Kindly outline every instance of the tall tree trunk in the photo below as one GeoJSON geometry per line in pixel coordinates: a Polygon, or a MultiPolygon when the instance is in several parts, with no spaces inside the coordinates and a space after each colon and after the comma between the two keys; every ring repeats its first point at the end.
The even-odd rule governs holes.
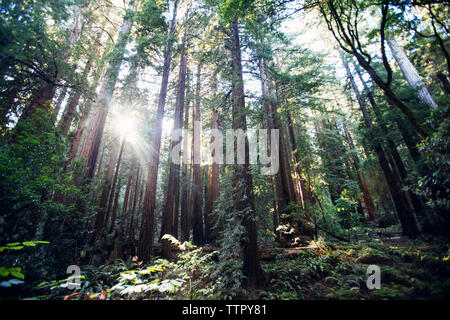
{"type": "Polygon", "coordinates": [[[131,172],[129,173],[125,191],[124,198],[122,206],[122,214],[120,223],[118,229],[118,233],[124,235],[124,229],[127,223],[127,222],[129,215],[128,210],[131,200],[133,189],[133,185],[132,185],[134,177],[134,173],[131,169],[131,172]]]}
{"type": "Polygon", "coordinates": [[[417,93],[418,98],[422,103],[427,104],[433,109],[437,107],[437,104],[436,104],[427,88],[421,79],[417,70],[413,65],[408,58],[400,45],[395,38],[392,37],[386,40],[396,61],[399,67],[405,78],[409,84],[417,93]]]}
{"type": "Polygon", "coordinates": [[[275,110],[277,109],[276,102],[276,98],[271,87],[266,71],[266,64],[263,58],[259,58],[259,66],[263,104],[265,108],[268,125],[268,129],[275,129],[279,131],[279,135],[280,145],[278,150],[271,150],[271,153],[278,152],[279,164],[279,172],[274,176],[278,207],[280,218],[280,223],[286,232],[281,231],[276,234],[280,236],[277,240],[284,246],[288,246],[293,245],[296,238],[299,239],[299,232],[291,213],[289,210],[291,202],[296,202],[296,199],[290,171],[289,162],[286,152],[286,147],[282,128],[278,117],[275,110]]]}
{"type": "Polygon", "coordinates": [[[119,185],[117,182],[119,176],[120,176],[119,172],[120,172],[122,158],[124,149],[126,143],[126,139],[127,138],[123,137],[115,170],[114,177],[112,182],[110,196],[108,204],[106,211],[105,221],[105,225],[108,233],[114,232],[114,227],[115,215],[116,211],[114,208],[115,204],[114,199],[114,194],[116,187],[119,191],[119,185]]]}
{"type": "Polygon", "coordinates": [[[113,142],[113,146],[111,152],[105,175],[104,182],[101,195],[99,201],[98,208],[99,208],[94,220],[94,232],[92,238],[87,242],[92,243],[97,237],[98,239],[105,228],[105,218],[107,210],[108,200],[110,194],[113,178],[114,170],[119,152],[119,145],[113,142]]]}
{"type": "MultiPolygon", "coordinates": [[[[173,155],[172,152],[177,145],[181,146],[182,136],[174,136],[182,129],[183,123],[183,115],[185,100],[186,78],[187,59],[186,55],[187,27],[185,27],[180,57],[180,61],[178,81],[176,96],[176,103],[174,117],[174,122],[172,134],[172,140],[169,155],[169,160],[170,164],[167,189],[165,202],[163,210],[161,235],[170,234],[177,238],[178,237],[177,233],[178,221],[178,217],[180,186],[180,172],[181,152],[177,155],[173,155]],[[172,159],[173,156],[180,156],[180,159],[172,159]]],[[[167,258],[170,257],[170,242],[167,240],[162,240],[162,256],[167,258]]],[[[188,21],[189,11],[186,14],[186,21],[188,21]]]]}
{"type": "MultiPolygon", "coordinates": [[[[211,156],[212,162],[209,168],[209,185],[205,208],[205,228],[206,240],[209,244],[216,239],[217,230],[213,230],[213,226],[217,223],[216,222],[212,215],[213,210],[215,202],[219,196],[219,177],[220,173],[219,164],[214,161],[216,154],[215,155],[216,150],[215,149],[211,151],[211,156]]],[[[218,130],[218,110],[213,108],[212,113],[212,119],[211,128],[214,130],[218,130]]],[[[215,141],[213,136],[211,139],[211,144],[215,141]]]]}
{"type": "Polygon", "coordinates": [[[298,198],[302,200],[303,209],[307,209],[305,208],[312,205],[312,194],[305,188],[306,184],[306,181],[302,175],[300,167],[301,164],[295,136],[293,125],[293,121],[291,117],[290,111],[288,109],[287,113],[288,129],[288,133],[290,141],[290,145],[293,161],[294,166],[295,178],[297,188],[298,198]]]}
{"type": "Polygon", "coordinates": [[[135,228],[137,218],[136,215],[136,209],[141,207],[140,206],[140,201],[142,200],[143,190],[144,190],[142,182],[143,182],[140,176],[140,164],[139,164],[137,173],[136,178],[135,192],[132,211],[130,217],[130,221],[128,226],[127,233],[128,237],[133,244],[135,243],[135,234],[136,226],[135,228]]]}
{"type": "MultiPolygon", "coordinates": [[[[245,164],[241,164],[235,165],[235,174],[233,180],[234,189],[233,196],[236,212],[244,212],[242,223],[246,231],[246,239],[243,243],[243,272],[246,279],[247,286],[252,287],[258,287],[263,285],[264,281],[264,275],[258,257],[257,232],[255,218],[255,213],[252,177],[249,170],[249,152],[248,139],[245,139],[245,164]]],[[[245,102],[243,81],[241,53],[238,22],[231,22],[231,43],[232,65],[232,104],[233,126],[234,130],[241,129],[246,130],[245,102]]]]}
{"type": "Polygon", "coordinates": [[[173,39],[175,32],[176,19],[178,4],[178,0],[174,2],[173,14],[169,34],[169,39],[166,47],[163,67],[163,71],[161,85],[152,138],[150,145],[150,159],[142,211],[142,219],[138,249],[138,256],[145,261],[149,261],[153,244],[154,220],[155,201],[157,182],[157,176],[158,172],[161,141],[162,124],[167,94],[168,82],[172,58],[173,44],[173,39]]]}
{"type": "MultiPolygon", "coordinates": [[[[71,146],[68,159],[65,164],[65,172],[69,169],[73,161],[76,157],[80,148],[80,145],[86,128],[85,127],[87,121],[92,107],[92,102],[86,98],[85,99],[84,103],[80,104],[80,108],[81,116],[78,122],[76,132],[71,142],[71,146]]],[[[92,81],[91,90],[94,91],[98,87],[101,75],[106,66],[104,64],[96,65],[96,72],[92,81]]],[[[73,181],[77,185],[81,185],[83,177],[78,177],[73,181]]],[[[59,125],[64,126],[64,130],[69,130],[71,123],[69,125],[67,118],[67,123],[59,125]]],[[[75,105],[79,103],[75,101],[75,95],[72,103],[75,105]]],[[[101,38],[101,33],[97,33],[98,40],[100,36],[101,38]]],[[[82,144],[87,143],[85,138],[82,144]]],[[[73,118],[69,121],[72,122],[73,118]]],[[[63,121],[65,120],[63,117],[63,121]]]]}
{"type": "Polygon", "coordinates": [[[399,181],[395,177],[389,166],[389,164],[384,153],[382,146],[374,135],[372,120],[367,110],[365,102],[362,97],[347,64],[343,58],[343,63],[355,94],[362,112],[366,127],[367,127],[371,135],[371,139],[378,158],[379,163],[384,175],[393,201],[401,224],[404,235],[414,238],[418,235],[419,231],[414,214],[411,210],[408,202],[406,198],[402,193],[402,187],[399,181]]]}
{"type": "MultiPolygon", "coordinates": [[[[404,182],[407,176],[407,171],[402,159],[397,150],[396,145],[392,139],[388,136],[386,139],[388,150],[391,155],[392,161],[391,167],[394,173],[397,169],[400,180],[404,182]]],[[[407,132],[406,124],[401,121],[397,116],[395,120],[397,123],[400,132],[414,161],[418,163],[420,162],[420,155],[417,149],[415,142],[414,144],[411,130],[407,132]]],[[[384,123],[384,119],[377,106],[372,92],[368,87],[360,72],[356,70],[357,75],[362,83],[368,99],[371,105],[377,120],[383,132],[390,132],[384,123]]],[[[424,217],[428,216],[430,214],[420,198],[420,197],[410,190],[402,191],[410,200],[413,208],[417,216],[424,217]]],[[[388,103],[392,106],[392,104],[388,99],[388,103]]]]}
{"type": "Polygon", "coordinates": [[[190,96],[189,73],[187,73],[186,93],[187,97],[186,102],[184,118],[184,123],[183,127],[184,131],[183,144],[183,153],[181,179],[181,205],[180,222],[182,237],[182,241],[188,241],[190,234],[190,199],[189,195],[190,185],[190,172],[188,169],[188,165],[190,160],[189,143],[189,136],[188,132],[189,124],[189,116],[190,96]]]}
{"type": "Polygon", "coordinates": [[[116,236],[117,228],[119,227],[117,222],[116,222],[120,216],[118,216],[119,212],[118,211],[119,205],[118,205],[120,194],[120,193],[122,186],[122,175],[120,175],[119,180],[118,178],[115,194],[111,193],[111,194],[114,198],[113,199],[113,205],[111,209],[111,215],[110,213],[111,219],[109,233],[113,234],[114,238],[116,236]]]}
{"type": "Polygon", "coordinates": [[[83,147],[80,156],[85,162],[87,169],[84,179],[84,183],[88,183],[93,177],[105,124],[113,94],[115,89],[116,83],[131,31],[133,20],[133,13],[135,9],[136,1],[130,0],[129,6],[124,18],[123,23],[118,35],[117,41],[110,58],[103,80],[96,104],[92,112],[83,147]]]}
{"type": "Polygon", "coordinates": [[[64,171],[68,172],[67,171],[70,167],[77,155],[83,134],[91,105],[90,103],[86,103],[88,104],[82,110],[80,119],[78,123],[76,132],[72,140],[71,147],[69,151],[69,155],[67,160],[65,163],[65,167],[64,171]]]}
{"type": "MultiPolygon", "coordinates": [[[[313,202],[312,198],[312,194],[305,188],[306,182],[303,176],[301,171],[299,153],[297,149],[297,144],[295,136],[294,127],[294,123],[292,119],[290,110],[287,108],[286,112],[287,122],[287,126],[288,130],[287,132],[288,138],[287,143],[289,147],[289,151],[291,152],[292,163],[294,168],[296,190],[297,194],[297,198],[302,202],[302,206],[305,211],[306,208],[305,203],[310,206],[313,202]]],[[[278,82],[276,82],[276,86],[277,96],[281,97],[280,99],[288,108],[288,101],[283,91],[278,82]]],[[[278,55],[275,55],[278,71],[281,72],[281,66],[278,55]]]]}
{"type": "Polygon", "coordinates": [[[192,212],[193,242],[197,245],[203,245],[205,242],[203,225],[202,194],[202,180],[200,163],[201,159],[200,146],[201,142],[200,131],[201,128],[200,123],[200,99],[201,77],[201,72],[202,62],[199,62],[197,68],[197,78],[195,98],[196,98],[193,121],[194,121],[193,144],[192,146],[194,155],[193,168],[193,184],[191,192],[192,192],[192,203],[193,207],[192,212]]]}

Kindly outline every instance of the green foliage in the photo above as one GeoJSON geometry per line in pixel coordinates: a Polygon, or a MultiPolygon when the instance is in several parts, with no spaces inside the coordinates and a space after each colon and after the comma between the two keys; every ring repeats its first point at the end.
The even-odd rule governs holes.
{"type": "Polygon", "coordinates": [[[191,299],[196,298],[207,298],[214,292],[211,288],[214,282],[211,277],[212,259],[217,253],[215,252],[205,254],[202,249],[195,246],[188,242],[181,243],[172,236],[165,236],[165,240],[166,238],[182,252],[178,254],[177,260],[173,262],[163,259],[157,259],[148,266],[144,266],[140,263],[136,264],[138,268],[122,271],[117,279],[119,282],[107,291],[112,293],[112,297],[126,297],[136,299],[169,299],[186,297],[191,299]]]}
{"type": "Polygon", "coordinates": [[[450,180],[449,182],[450,164],[449,160],[450,154],[450,146],[449,142],[450,124],[448,107],[439,107],[433,113],[430,122],[437,129],[432,135],[420,144],[419,148],[424,154],[426,159],[425,162],[431,169],[428,174],[419,178],[417,190],[429,200],[427,204],[431,207],[436,207],[446,211],[450,210],[450,200],[448,196],[450,192],[450,180]]]}
{"type": "MultiPolygon", "coordinates": [[[[24,238],[39,239],[48,239],[51,243],[47,248],[41,247],[29,254],[18,252],[18,262],[29,267],[30,278],[38,278],[40,273],[44,271],[50,274],[58,270],[58,264],[70,265],[73,260],[76,251],[80,246],[84,235],[83,224],[86,216],[79,211],[80,207],[84,202],[85,198],[80,189],[74,186],[69,174],[63,173],[65,158],[65,142],[54,126],[54,113],[47,110],[37,109],[33,115],[33,119],[21,119],[13,130],[0,141],[0,206],[2,210],[0,228],[0,241],[12,243],[24,238]]],[[[33,246],[39,242],[23,242],[16,247],[12,246],[0,248],[1,251],[18,249],[23,246],[33,246]]]]}
{"type": "Polygon", "coordinates": [[[340,220],[340,224],[345,228],[348,229],[355,226],[362,220],[360,215],[357,210],[357,204],[351,200],[343,198],[339,198],[336,202],[335,206],[336,208],[336,212],[340,220]]]}
{"type": "Polygon", "coordinates": [[[163,12],[163,8],[160,7],[155,0],[145,0],[141,6],[141,10],[136,13],[135,19],[137,27],[136,26],[137,57],[136,62],[140,64],[157,66],[157,54],[162,46],[167,42],[166,35],[168,27],[167,23],[164,19],[163,12]]]}
{"type": "Polygon", "coordinates": [[[48,244],[51,242],[45,241],[24,241],[26,242],[21,242],[9,243],[4,246],[0,246],[0,252],[2,252],[6,250],[19,250],[25,247],[25,246],[29,246],[33,247],[37,245],[35,244],[48,244]]]}
{"type": "Polygon", "coordinates": [[[217,199],[214,212],[217,218],[216,226],[221,226],[220,235],[218,242],[221,249],[218,255],[219,262],[216,263],[212,272],[212,277],[216,279],[215,293],[214,294],[216,298],[227,299],[231,299],[244,293],[242,286],[244,278],[242,270],[243,263],[240,255],[242,243],[246,235],[246,231],[242,223],[243,214],[245,214],[245,210],[239,211],[235,209],[233,198],[229,196],[233,192],[232,179],[232,174],[233,170],[230,168],[226,168],[226,172],[221,178],[219,199],[217,199]]]}
{"type": "Polygon", "coordinates": [[[254,0],[227,0],[219,4],[219,14],[225,22],[232,22],[237,21],[237,19],[241,17],[245,17],[253,13],[256,4],[254,0]]]}
{"type": "MultiPolygon", "coordinates": [[[[14,277],[0,282],[0,287],[8,288],[14,285],[24,284],[25,275],[22,272],[23,267],[7,267],[0,265],[0,277],[5,278],[14,277]]],[[[49,244],[49,241],[26,241],[22,242],[8,243],[4,246],[0,246],[0,253],[6,251],[10,250],[14,252],[18,251],[26,247],[34,247],[38,244],[49,244]]]]}
{"type": "Polygon", "coordinates": [[[448,259],[448,252],[445,248],[433,250],[428,249],[418,250],[413,250],[406,247],[396,247],[389,244],[364,244],[344,246],[321,245],[319,251],[304,251],[295,256],[278,255],[274,261],[264,263],[264,267],[271,277],[269,286],[259,293],[263,299],[348,299],[363,300],[372,299],[414,299],[418,297],[428,299],[444,299],[449,295],[445,291],[450,285],[446,275],[449,266],[448,259]],[[381,289],[369,290],[366,285],[367,276],[366,269],[371,263],[380,266],[381,272],[381,289]]]}

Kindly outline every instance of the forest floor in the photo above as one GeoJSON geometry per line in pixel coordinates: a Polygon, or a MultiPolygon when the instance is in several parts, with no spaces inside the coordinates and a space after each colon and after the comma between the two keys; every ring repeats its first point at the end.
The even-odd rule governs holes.
{"type": "Polygon", "coordinates": [[[372,299],[450,299],[450,253],[447,241],[436,241],[411,240],[397,236],[393,237],[362,240],[353,243],[320,241],[311,243],[308,247],[292,248],[287,249],[268,247],[260,247],[261,263],[266,275],[267,283],[263,290],[243,291],[239,286],[238,278],[236,265],[228,264],[219,268],[218,251],[213,251],[209,248],[183,247],[178,254],[178,258],[171,261],[156,258],[152,263],[147,265],[133,259],[99,267],[83,266],[81,288],[74,291],[67,289],[66,280],[44,282],[40,284],[32,299],[82,299],[86,300],[121,299],[254,299],[286,300],[307,299],[365,300],[372,299]],[[367,285],[367,270],[370,265],[377,265],[381,271],[380,288],[370,290],[367,285]]]}
{"type": "Polygon", "coordinates": [[[333,244],[319,245],[317,250],[305,250],[290,258],[282,254],[272,261],[263,262],[264,268],[270,275],[270,282],[267,290],[260,293],[262,298],[275,299],[345,299],[349,300],[384,299],[450,299],[450,266],[448,246],[444,245],[429,244],[421,241],[412,241],[401,237],[390,239],[385,239],[372,242],[360,242],[352,244],[333,244]],[[381,268],[380,289],[368,289],[366,282],[368,278],[367,270],[370,265],[376,265],[381,268]]]}

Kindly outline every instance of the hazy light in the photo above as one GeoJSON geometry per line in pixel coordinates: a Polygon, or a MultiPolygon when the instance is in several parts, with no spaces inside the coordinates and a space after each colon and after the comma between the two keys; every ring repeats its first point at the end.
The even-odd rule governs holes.
{"type": "Polygon", "coordinates": [[[125,137],[128,141],[133,143],[137,140],[138,136],[137,127],[138,129],[138,121],[134,118],[127,116],[122,116],[118,115],[116,116],[115,125],[115,129],[117,132],[121,137],[125,137]]]}

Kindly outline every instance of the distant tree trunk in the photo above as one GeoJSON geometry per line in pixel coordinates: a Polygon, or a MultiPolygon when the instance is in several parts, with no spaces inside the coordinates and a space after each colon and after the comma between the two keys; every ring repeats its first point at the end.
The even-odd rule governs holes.
{"type": "Polygon", "coordinates": [[[188,140],[189,136],[188,132],[189,124],[189,115],[190,97],[189,72],[187,75],[187,82],[186,86],[187,94],[184,118],[184,123],[183,127],[184,131],[183,144],[183,153],[181,179],[181,205],[180,222],[182,238],[183,241],[188,241],[190,234],[190,199],[189,195],[190,185],[190,173],[188,169],[189,158],[189,144],[188,140]]]}
{"type": "Polygon", "coordinates": [[[56,86],[53,79],[46,80],[42,80],[38,88],[33,95],[31,100],[27,107],[25,108],[18,121],[16,127],[20,130],[20,125],[23,120],[32,119],[37,110],[47,110],[49,111],[53,109],[52,100],[54,95],[56,91],[56,86]]]}
{"type": "MultiPolygon", "coordinates": [[[[216,239],[217,230],[213,230],[213,227],[216,223],[215,219],[212,216],[213,209],[215,202],[219,196],[219,178],[220,173],[219,164],[214,161],[216,155],[214,150],[212,150],[211,155],[212,162],[209,168],[209,185],[206,203],[205,208],[205,228],[206,240],[209,244],[216,239]]],[[[218,110],[213,108],[212,113],[212,119],[211,128],[218,130],[218,110]]],[[[211,143],[215,142],[214,141],[213,136],[211,139],[211,143]]]]}
{"type": "Polygon", "coordinates": [[[294,165],[295,179],[297,188],[298,198],[302,200],[303,209],[306,209],[306,206],[311,206],[312,202],[312,194],[305,188],[306,182],[302,175],[300,167],[301,162],[300,161],[299,152],[297,148],[297,145],[293,125],[293,121],[291,117],[290,111],[288,109],[287,113],[288,127],[288,135],[289,135],[291,151],[294,165]]]}
{"type": "MultiPolygon", "coordinates": [[[[248,139],[245,139],[245,164],[241,164],[235,165],[235,171],[233,179],[233,187],[234,185],[233,197],[236,212],[241,212],[245,210],[242,223],[246,231],[246,240],[243,241],[243,272],[246,279],[246,285],[249,287],[259,287],[263,285],[264,281],[264,274],[259,262],[258,254],[257,235],[257,231],[255,219],[255,212],[252,177],[249,170],[249,152],[248,139]]],[[[243,81],[241,53],[238,22],[231,22],[231,43],[232,65],[232,104],[233,126],[234,130],[241,129],[246,130],[245,99],[243,81]]]]}
{"type": "MultiPolygon", "coordinates": [[[[308,205],[312,205],[313,200],[312,194],[305,188],[306,182],[302,175],[300,164],[301,166],[299,155],[297,148],[297,144],[294,131],[294,123],[292,119],[289,107],[286,111],[287,123],[287,129],[288,127],[287,136],[288,134],[287,144],[291,153],[292,162],[295,175],[295,181],[297,197],[302,203],[302,207],[305,211],[306,208],[305,203],[308,205]]],[[[282,88],[281,89],[277,81],[276,84],[276,88],[277,94],[286,106],[288,106],[288,102],[282,88]]],[[[281,72],[281,66],[278,55],[275,55],[277,66],[279,71],[281,72]]]]}
{"type": "Polygon", "coordinates": [[[120,190],[119,185],[117,182],[119,175],[123,153],[127,138],[123,137],[115,170],[114,177],[112,182],[110,196],[106,212],[106,216],[105,225],[107,228],[107,232],[110,233],[114,231],[114,224],[116,211],[114,207],[115,206],[114,197],[114,193],[116,188],[120,190]]]}
{"type": "MultiPolygon", "coordinates": [[[[73,161],[76,157],[80,148],[81,141],[85,131],[85,126],[92,107],[92,102],[85,98],[85,102],[80,105],[81,116],[78,122],[76,132],[71,142],[71,146],[68,159],[65,164],[65,173],[69,169],[73,161]]],[[[91,86],[94,89],[98,87],[99,81],[105,67],[104,63],[96,66],[96,72],[93,80],[91,86]]],[[[59,125],[64,126],[64,130],[69,129],[71,124],[72,124],[73,118],[70,120],[70,124],[68,123],[69,119],[68,118],[66,124],[61,124],[59,125]]],[[[73,182],[77,185],[81,185],[82,183],[83,177],[76,177],[73,182]]],[[[75,97],[74,95],[72,102],[74,105],[79,103],[75,101],[75,97]]],[[[88,142],[84,138],[83,145],[88,142]]],[[[100,37],[98,33],[96,37],[100,37]]],[[[64,122],[64,116],[62,120],[64,122]]]]}
{"type": "Polygon", "coordinates": [[[437,104],[436,104],[427,88],[421,79],[417,70],[413,65],[408,58],[400,45],[395,38],[392,37],[386,40],[396,61],[401,71],[409,84],[417,93],[417,96],[421,103],[427,104],[433,109],[437,107],[437,104]]]}
{"type": "Polygon", "coordinates": [[[324,166],[326,169],[325,179],[327,183],[331,201],[334,205],[340,197],[345,188],[342,182],[349,178],[344,167],[345,166],[343,156],[345,153],[345,148],[342,140],[332,138],[339,138],[337,131],[336,126],[330,123],[330,119],[316,119],[314,122],[315,129],[319,146],[320,155],[324,166]]]}
{"type": "Polygon", "coordinates": [[[115,194],[111,193],[113,197],[113,205],[111,211],[111,224],[109,233],[113,234],[114,238],[116,235],[116,233],[118,226],[116,222],[118,218],[118,211],[119,207],[118,203],[122,186],[122,175],[118,178],[115,194]]]}
{"type": "Polygon", "coordinates": [[[123,226],[124,231],[122,232],[126,235],[127,239],[134,240],[134,232],[132,236],[132,234],[134,219],[136,212],[139,194],[139,175],[141,167],[139,163],[136,168],[136,170],[134,174],[133,181],[132,190],[130,198],[131,209],[129,215],[129,222],[123,226]]]}
{"type": "Polygon", "coordinates": [[[174,2],[173,14],[169,34],[169,41],[167,44],[164,57],[163,71],[161,85],[152,138],[150,145],[150,159],[142,211],[142,219],[138,249],[138,256],[145,261],[149,261],[153,244],[154,220],[155,201],[157,182],[157,175],[158,171],[161,141],[162,124],[167,94],[168,82],[172,58],[173,44],[173,38],[175,33],[176,17],[178,5],[178,0],[174,2]]]}
{"type": "MultiPolygon", "coordinates": [[[[375,206],[372,197],[368,188],[367,183],[360,169],[360,161],[357,155],[353,153],[353,162],[358,178],[358,182],[362,195],[363,205],[367,215],[367,219],[371,222],[375,216],[375,206]]],[[[344,129],[344,133],[351,151],[355,149],[353,141],[345,123],[343,125],[344,129]]]]}
{"type": "Polygon", "coordinates": [[[137,169],[135,181],[134,194],[132,210],[130,214],[130,220],[129,224],[127,228],[126,234],[133,244],[135,241],[135,224],[136,210],[139,206],[139,200],[142,199],[143,188],[141,187],[140,170],[140,164],[139,164],[137,169]]]}
{"type": "Polygon", "coordinates": [[[113,145],[110,156],[108,164],[106,170],[102,192],[100,197],[98,206],[99,208],[94,220],[94,231],[93,235],[89,241],[91,243],[102,234],[105,228],[105,218],[107,210],[108,200],[110,194],[113,178],[114,170],[119,152],[119,147],[117,143],[113,143],[113,145]]]}
{"type": "Polygon", "coordinates": [[[343,59],[343,63],[352,86],[358,101],[358,103],[362,112],[365,123],[371,134],[371,139],[379,161],[380,166],[384,175],[393,201],[401,224],[404,235],[414,238],[418,235],[419,231],[414,214],[410,208],[407,199],[402,193],[402,187],[399,181],[395,178],[394,174],[389,167],[389,164],[384,153],[382,146],[374,135],[372,122],[369,114],[367,110],[365,102],[362,97],[346,62],[343,59]]]}
{"type": "Polygon", "coordinates": [[[88,103],[83,110],[82,110],[80,119],[78,123],[76,132],[72,140],[71,147],[70,149],[68,158],[65,164],[65,170],[67,173],[67,171],[73,162],[77,155],[81,141],[85,126],[88,116],[90,108],[90,103],[88,103]]]}
{"type": "Polygon", "coordinates": [[[96,104],[92,112],[83,147],[80,156],[85,162],[87,169],[84,179],[84,183],[88,183],[93,177],[105,124],[120,69],[130,35],[133,19],[132,14],[135,9],[135,0],[130,0],[129,7],[124,17],[123,23],[120,31],[107,68],[103,80],[96,104]]]}
{"type": "Polygon", "coordinates": [[[118,233],[124,235],[124,229],[126,225],[129,214],[128,215],[129,205],[130,203],[133,190],[133,186],[132,185],[134,177],[134,173],[132,169],[131,171],[128,175],[128,178],[122,206],[122,214],[120,223],[118,229],[118,233]]]}
{"type": "MultiPolygon", "coordinates": [[[[403,182],[406,180],[407,174],[406,168],[393,140],[388,136],[386,139],[388,150],[391,155],[392,162],[391,167],[394,173],[398,171],[398,179],[403,182]]],[[[419,163],[420,159],[420,155],[414,142],[411,130],[407,132],[406,125],[402,123],[400,119],[397,116],[395,120],[397,123],[401,134],[414,161],[419,163]]],[[[383,132],[389,132],[389,130],[384,123],[384,119],[377,106],[372,92],[368,87],[361,74],[357,69],[356,71],[358,76],[363,86],[369,101],[371,105],[377,120],[383,132]]],[[[410,200],[416,215],[424,217],[430,214],[420,198],[420,197],[410,190],[402,191],[410,200]]],[[[391,102],[388,99],[388,103],[392,106],[391,102]]]]}
{"type": "Polygon", "coordinates": [[[192,203],[193,207],[192,212],[193,242],[197,245],[203,245],[205,242],[203,225],[202,202],[202,180],[200,164],[201,159],[200,146],[201,141],[200,132],[200,126],[197,125],[200,123],[200,99],[201,77],[201,62],[199,62],[197,68],[197,76],[196,91],[195,95],[196,99],[193,119],[194,123],[193,145],[192,146],[194,155],[193,170],[193,184],[191,192],[192,192],[192,203]]]}
{"type": "MultiPolygon", "coordinates": [[[[174,122],[172,134],[172,140],[169,155],[169,161],[170,165],[165,203],[163,210],[161,235],[168,234],[178,237],[177,232],[178,223],[174,223],[178,220],[179,199],[180,189],[180,165],[181,157],[178,159],[172,159],[173,156],[180,156],[180,152],[178,155],[173,155],[172,152],[177,145],[181,146],[182,138],[181,136],[175,136],[176,132],[183,128],[183,115],[185,100],[186,78],[186,70],[187,64],[186,53],[187,27],[185,29],[181,51],[178,81],[176,96],[176,103],[174,117],[174,122]]],[[[167,240],[162,240],[162,256],[167,258],[170,257],[170,242],[167,240]]],[[[185,15],[188,17],[189,13],[185,15]]]]}
{"type": "Polygon", "coordinates": [[[278,152],[279,164],[279,172],[274,176],[278,207],[280,218],[280,224],[289,231],[287,232],[278,232],[279,237],[277,240],[284,246],[288,246],[292,245],[296,238],[299,238],[298,227],[294,221],[292,214],[289,210],[289,205],[297,200],[294,190],[288,159],[284,136],[280,121],[276,112],[276,98],[271,87],[265,68],[266,68],[264,58],[259,58],[259,66],[263,104],[266,111],[267,120],[269,129],[275,129],[279,130],[279,140],[280,144],[278,150],[271,150],[271,152],[278,152]]]}

